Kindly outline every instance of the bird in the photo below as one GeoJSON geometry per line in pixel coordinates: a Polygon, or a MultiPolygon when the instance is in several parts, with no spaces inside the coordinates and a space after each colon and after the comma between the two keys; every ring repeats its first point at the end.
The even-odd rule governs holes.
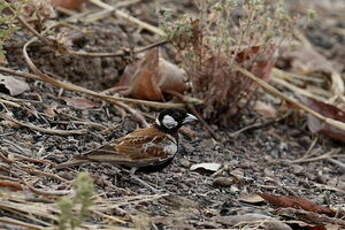
{"type": "Polygon", "coordinates": [[[89,162],[105,162],[125,167],[126,168],[131,168],[131,175],[133,175],[137,169],[148,167],[156,167],[169,164],[175,156],[178,151],[178,130],[184,125],[198,120],[197,117],[189,113],[182,109],[172,108],[164,110],[159,114],[154,123],[147,127],[146,128],[138,129],[120,138],[112,140],[108,143],[97,148],[80,155],[75,156],[74,160],[60,164],[55,167],[57,169],[61,169],[75,166],[89,162]]]}

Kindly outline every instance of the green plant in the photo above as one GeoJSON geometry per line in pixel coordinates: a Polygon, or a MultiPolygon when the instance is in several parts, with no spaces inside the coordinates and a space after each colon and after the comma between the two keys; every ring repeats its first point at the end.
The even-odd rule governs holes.
{"type": "Polygon", "coordinates": [[[82,172],[78,174],[78,175],[73,184],[73,188],[75,193],[72,198],[66,197],[61,199],[57,204],[60,210],[59,223],[59,229],[61,230],[70,229],[74,229],[80,226],[83,220],[88,217],[90,213],[90,209],[93,204],[92,196],[95,194],[94,189],[94,185],[92,180],[88,173],[82,172]]]}
{"type": "Polygon", "coordinates": [[[17,9],[17,4],[12,3],[5,1],[1,0],[3,1],[0,1],[0,60],[4,58],[5,56],[5,52],[3,48],[4,44],[4,42],[10,38],[12,33],[16,30],[15,22],[16,18],[16,15],[9,12],[9,6],[13,9],[17,9]]]}
{"type": "Polygon", "coordinates": [[[205,104],[202,110],[204,118],[210,121],[226,125],[249,103],[256,86],[252,81],[235,70],[237,65],[252,72],[257,76],[265,80],[269,79],[270,71],[275,61],[274,53],[283,41],[291,36],[292,28],[294,24],[285,7],[284,0],[196,0],[194,2],[197,9],[197,14],[176,16],[169,10],[163,12],[161,27],[167,34],[168,39],[174,44],[182,58],[182,64],[187,72],[192,85],[192,95],[204,100],[205,104]]]}

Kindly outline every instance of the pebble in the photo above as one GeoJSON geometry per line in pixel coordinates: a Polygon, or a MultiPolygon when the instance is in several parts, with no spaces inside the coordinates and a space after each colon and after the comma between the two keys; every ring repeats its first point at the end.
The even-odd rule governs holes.
{"type": "Polygon", "coordinates": [[[184,158],[182,158],[182,160],[181,158],[179,162],[182,166],[182,167],[186,168],[190,168],[191,164],[192,163],[188,160],[184,158]]]}
{"type": "Polygon", "coordinates": [[[218,177],[214,179],[213,184],[215,186],[225,187],[229,187],[234,184],[236,183],[236,181],[234,177],[218,177]]]}

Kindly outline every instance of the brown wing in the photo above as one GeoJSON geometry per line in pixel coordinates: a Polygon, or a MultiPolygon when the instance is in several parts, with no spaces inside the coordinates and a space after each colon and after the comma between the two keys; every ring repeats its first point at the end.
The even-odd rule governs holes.
{"type": "Polygon", "coordinates": [[[153,126],[146,128],[137,130],[125,136],[115,140],[110,143],[100,147],[78,157],[78,159],[85,159],[97,161],[111,162],[132,167],[144,167],[144,166],[162,163],[174,156],[177,151],[177,144],[175,138],[169,135],[163,133],[153,126]]]}

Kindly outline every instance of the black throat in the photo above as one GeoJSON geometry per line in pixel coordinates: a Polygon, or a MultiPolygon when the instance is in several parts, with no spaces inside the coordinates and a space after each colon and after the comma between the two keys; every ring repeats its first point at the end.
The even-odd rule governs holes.
{"type": "Polygon", "coordinates": [[[161,131],[170,135],[174,137],[178,143],[178,131],[180,127],[178,125],[176,128],[172,129],[168,129],[155,123],[154,126],[155,127],[161,131]]]}

